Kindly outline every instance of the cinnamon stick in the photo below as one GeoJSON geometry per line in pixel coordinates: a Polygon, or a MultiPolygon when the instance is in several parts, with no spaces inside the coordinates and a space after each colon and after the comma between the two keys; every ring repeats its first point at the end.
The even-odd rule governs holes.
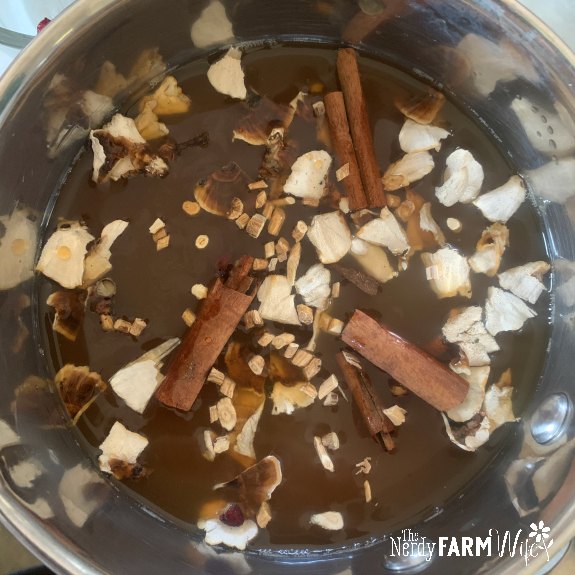
{"type": "Polygon", "coordinates": [[[469,386],[465,380],[422,350],[393,333],[363,312],[356,310],[342,332],[343,341],[372,363],[387,373],[396,380],[438,410],[447,411],[461,404],[466,398],[469,386]]]}
{"type": "Polygon", "coordinates": [[[371,132],[365,99],[363,94],[355,50],[348,48],[338,50],[337,65],[338,75],[344,97],[347,115],[352,139],[356,154],[362,180],[369,207],[382,207],[386,205],[385,195],[381,179],[381,175],[375,154],[373,139],[371,132]]]}
{"type": "Polygon", "coordinates": [[[253,258],[244,255],[234,267],[225,282],[219,277],[203,302],[195,320],[185,337],[168,369],[166,376],[156,393],[157,399],[168,406],[187,411],[192,407],[205,381],[207,375],[255,297],[255,289],[251,295],[245,293],[250,289],[253,279],[248,275],[253,266],[253,258]]]}
{"type": "Polygon", "coordinates": [[[353,211],[368,207],[367,199],[362,182],[359,168],[350,132],[346,111],[343,94],[342,92],[331,92],[326,95],[324,99],[325,108],[331,135],[340,166],[347,164],[349,165],[349,175],[342,180],[346,190],[349,204],[349,208],[353,211]]]}
{"type": "Polygon", "coordinates": [[[385,446],[388,451],[392,451],[395,446],[390,434],[395,430],[395,426],[383,412],[385,407],[376,393],[368,376],[362,369],[358,358],[350,352],[343,351],[336,354],[336,360],[340,369],[357,405],[370,434],[385,446]]]}

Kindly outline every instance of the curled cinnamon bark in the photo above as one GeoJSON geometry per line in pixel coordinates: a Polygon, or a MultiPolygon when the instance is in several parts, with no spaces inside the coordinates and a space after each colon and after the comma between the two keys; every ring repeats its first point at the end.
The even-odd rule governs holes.
{"type": "Polygon", "coordinates": [[[465,400],[469,387],[468,382],[422,350],[398,336],[361,311],[356,310],[342,332],[342,340],[364,357],[435,408],[441,411],[447,411],[459,405],[465,400]]]}
{"type": "Polygon", "coordinates": [[[385,195],[381,178],[381,173],[376,159],[372,133],[370,127],[366,102],[363,94],[355,50],[348,48],[338,50],[337,65],[338,77],[342,88],[349,125],[363,184],[369,207],[382,207],[386,205],[385,195]]]}
{"type": "Polygon", "coordinates": [[[253,258],[244,255],[234,267],[225,281],[218,277],[202,304],[195,321],[190,328],[170,365],[166,376],[156,393],[157,399],[168,406],[187,411],[191,408],[203,385],[207,375],[255,297],[255,289],[251,294],[247,294],[254,279],[248,275],[252,268],[253,258]]]}
{"type": "Polygon", "coordinates": [[[358,358],[350,352],[343,351],[336,354],[336,360],[347,385],[351,392],[369,432],[378,442],[382,443],[387,451],[392,451],[396,447],[390,434],[395,430],[395,426],[383,412],[385,407],[377,395],[367,374],[362,369],[358,358]]]}
{"type": "Polygon", "coordinates": [[[342,92],[332,92],[325,95],[324,102],[332,139],[339,162],[340,167],[348,163],[349,169],[349,175],[342,180],[348,196],[349,208],[353,211],[364,208],[368,205],[361,178],[360,171],[353,144],[347,117],[343,94],[342,92]]]}

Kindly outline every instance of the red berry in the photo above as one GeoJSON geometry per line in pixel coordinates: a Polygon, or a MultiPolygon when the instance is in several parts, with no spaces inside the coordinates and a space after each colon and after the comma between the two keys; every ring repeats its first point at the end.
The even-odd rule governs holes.
{"type": "Polygon", "coordinates": [[[227,506],[223,512],[220,516],[220,520],[226,525],[234,527],[238,527],[242,525],[244,521],[244,517],[243,513],[241,509],[238,505],[234,503],[227,506]]]}
{"type": "Polygon", "coordinates": [[[51,19],[46,17],[39,22],[37,26],[37,33],[40,33],[51,21],[51,19]]]}

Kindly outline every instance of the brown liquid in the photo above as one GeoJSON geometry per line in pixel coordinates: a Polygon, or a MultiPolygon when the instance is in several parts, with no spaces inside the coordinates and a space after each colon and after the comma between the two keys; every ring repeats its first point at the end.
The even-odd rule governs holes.
{"type": "MultiPolygon", "coordinates": [[[[92,154],[87,152],[72,170],[56,204],[52,220],[83,218],[94,235],[111,219],[129,219],[129,227],[112,248],[112,277],[116,283],[115,314],[149,319],[149,326],[138,341],[120,333],[102,333],[96,314],[88,313],[82,331],[74,345],[51,331],[51,309],[43,308],[46,330],[44,343],[56,371],[66,362],[89,366],[106,378],[161,340],[186,333],[180,314],[197,303],[189,291],[194,283],[210,284],[222,255],[232,260],[245,253],[263,257],[263,244],[271,239],[266,233],[256,240],[239,231],[233,222],[204,213],[190,219],[181,209],[182,201],[193,198],[194,183],[229,161],[235,161],[255,180],[264,149],[231,140],[231,130],[246,109],[218,94],[208,85],[206,62],[179,71],[180,84],[193,101],[192,112],[169,126],[172,137],[181,142],[205,130],[211,135],[207,149],[189,149],[172,164],[170,175],[163,180],[140,177],[101,187],[90,182],[92,154]],[[171,235],[170,247],[158,254],[147,228],[158,216],[164,220],[171,235]],[[194,240],[201,233],[211,238],[206,250],[195,249],[194,240]]],[[[370,377],[387,405],[399,404],[407,410],[407,421],[398,431],[395,455],[386,454],[368,435],[354,405],[341,400],[337,407],[326,408],[319,401],[290,415],[271,416],[271,400],[266,403],[254,444],[258,459],[272,453],[281,460],[284,479],[271,498],[272,520],[252,544],[261,547],[333,544],[356,538],[376,536],[414,524],[433,514],[466,488],[496,457],[511,426],[495,433],[489,444],[474,454],[464,453],[449,442],[439,413],[412,395],[397,399],[389,394],[385,375],[369,366],[370,377]],[[313,446],[313,436],[336,431],[343,445],[333,455],[335,474],[322,469],[313,446]],[[335,533],[307,527],[310,513],[339,510],[345,517],[345,531],[335,533]],[[373,502],[365,504],[363,490],[364,475],[356,475],[355,463],[371,456],[373,502]]],[[[176,413],[152,400],[143,417],[133,412],[109,389],[89,408],[78,426],[87,441],[92,458],[97,458],[99,445],[116,419],[150,439],[142,461],[154,471],[148,478],[125,482],[127,486],[171,515],[195,525],[200,505],[214,497],[212,485],[232,479],[242,468],[225,453],[211,463],[201,457],[197,436],[198,430],[209,425],[208,408],[217,398],[214,384],[206,384],[190,414],[176,413]]],[[[438,300],[429,287],[418,255],[407,270],[383,287],[378,297],[369,297],[345,281],[329,313],[342,319],[356,307],[376,312],[388,326],[420,346],[439,334],[448,311],[457,305],[483,304],[490,279],[472,273],[473,298],[438,300]]],[[[250,88],[286,104],[301,88],[319,80],[329,89],[335,88],[335,51],[323,49],[283,47],[249,53],[242,59],[250,88]]],[[[392,104],[396,95],[422,92],[424,85],[384,64],[363,59],[361,65],[379,164],[384,167],[401,155],[396,137],[404,119],[392,104]]],[[[490,381],[495,381],[506,367],[512,367],[515,409],[519,415],[540,375],[548,336],[548,299],[543,296],[537,305],[538,317],[528,322],[520,334],[503,334],[497,338],[503,351],[494,354],[490,381]]],[[[485,168],[485,191],[503,184],[513,172],[485,134],[454,105],[447,103],[436,122],[454,133],[435,156],[436,170],[412,188],[428,200],[434,199],[434,187],[440,184],[445,157],[457,147],[468,148],[485,168]]],[[[503,258],[501,270],[545,257],[543,237],[535,210],[526,202],[508,224],[511,244],[503,258]]],[[[433,215],[443,228],[447,216],[460,218],[464,231],[458,236],[446,230],[448,242],[470,255],[486,223],[475,207],[458,205],[448,209],[433,201],[433,215]]],[[[314,125],[297,118],[289,132],[300,154],[317,147],[314,125]]],[[[333,356],[343,345],[332,336],[322,334],[317,349],[323,360],[322,376],[339,373],[333,356]]],[[[287,219],[282,232],[287,238],[298,218],[309,221],[316,210],[298,204],[287,209],[287,219]]],[[[300,274],[316,261],[313,247],[305,239],[300,274]]],[[[41,278],[40,301],[44,301],[55,286],[41,278]]],[[[312,329],[298,329],[297,342],[306,344],[312,329]]],[[[248,334],[241,340],[254,346],[258,336],[248,334]]],[[[341,279],[332,271],[332,282],[341,279]]]]}

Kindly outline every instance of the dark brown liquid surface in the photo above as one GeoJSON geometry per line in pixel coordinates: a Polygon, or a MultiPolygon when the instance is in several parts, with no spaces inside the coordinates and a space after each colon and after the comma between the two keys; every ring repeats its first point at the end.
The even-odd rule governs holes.
{"type": "MultiPolygon", "coordinates": [[[[258,239],[251,238],[230,221],[203,212],[192,219],[181,210],[183,200],[192,200],[195,183],[231,160],[237,162],[255,181],[264,149],[231,139],[232,128],[245,113],[245,106],[216,93],[206,80],[207,63],[197,63],[178,74],[179,82],[194,104],[189,114],[168,125],[175,141],[184,141],[206,130],[210,135],[209,147],[188,149],[172,164],[169,176],[162,180],[142,177],[98,187],[91,182],[92,153],[86,153],[72,170],[55,207],[50,234],[58,218],[83,219],[95,236],[107,222],[118,218],[129,220],[130,226],[112,247],[112,276],[118,289],[114,307],[116,316],[147,318],[150,324],[138,341],[122,333],[102,333],[97,315],[89,312],[77,341],[73,344],[51,332],[51,309],[43,308],[47,350],[56,370],[66,363],[85,365],[107,377],[161,341],[185,333],[181,312],[197,304],[189,289],[196,283],[210,284],[222,256],[232,261],[245,252],[263,258],[264,244],[272,238],[265,233],[258,239]],[[147,229],[158,216],[164,220],[172,239],[169,248],[158,253],[147,229]],[[193,244],[200,233],[210,237],[208,248],[198,251],[193,244]]],[[[281,460],[284,478],[271,499],[272,521],[253,543],[257,546],[321,545],[380,534],[411,525],[436,512],[482,472],[501,449],[507,430],[499,430],[487,445],[474,454],[462,452],[448,441],[440,414],[413,395],[394,399],[388,391],[385,375],[369,367],[372,380],[388,407],[396,403],[407,410],[407,420],[396,436],[396,453],[389,455],[369,437],[354,405],[342,400],[334,407],[324,407],[320,401],[291,415],[271,415],[271,399],[266,402],[254,445],[258,459],[273,453],[281,460]],[[337,431],[342,445],[332,456],[336,472],[324,471],[315,452],[312,436],[337,431]],[[344,513],[345,531],[332,533],[308,526],[309,515],[331,509],[344,513]],[[372,470],[368,476],[356,475],[355,463],[371,456],[372,470]],[[374,501],[364,502],[363,480],[369,478],[374,501]]],[[[191,413],[183,414],[164,408],[153,399],[142,417],[132,411],[109,389],[86,412],[79,425],[96,459],[99,445],[116,419],[150,439],[142,460],[153,472],[146,478],[126,482],[127,486],[170,514],[195,525],[201,504],[214,498],[213,485],[232,479],[242,468],[225,453],[209,463],[201,456],[197,431],[209,425],[208,408],[218,398],[214,384],[206,384],[191,413]]],[[[496,283],[482,275],[472,275],[473,298],[438,300],[426,281],[424,267],[417,254],[406,271],[383,287],[377,297],[369,297],[342,279],[341,297],[329,308],[332,315],[342,319],[357,307],[375,312],[392,329],[420,346],[439,335],[447,313],[456,306],[484,304],[487,286],[496,283]]],[[[449,243],[469,256],[487,223],[474,206],[443,207],[434,198],[434,187],[441,184],[445,157],[457,147],[469,149],[485,169],[484,191],[502,185],[513,172],[484,133],[453,105],[448,102],[435,123],[453,132],[434,156],[436,169],[412,188],[430,202],[449,243]],[[463,233],[455,235],[444,226],[447,216],[462,220],[463,233]]],[[[301,89],[320,81],[328,89],[335,89],[335,51],[286,47],[252,52],[242,59],[248,87],[286,104],[301,89]]],[[[360,61],[379,163],[382,168],[402,156],[396,139],[404,119],[392,104],[397,96],[422,91],[424,87],[410,77],[373,61],[360,61]]],[[[490,381],[495,381],[504,369],[512,367],[515,410],[520,414],[541,373],[548,335],[548,300],[542,297],[536,308],[539,313],[519,334],[502,334],[497,338],[503,351],[493,355],[490,381]]],[[[510,245],[503,258],[501,270],[546,257],[537,214],[526,201],[509,223],[510,245]]],[[[316,142],[314,125],[297,117],[289,133],[299,154],[322,147],[316,142]]],[[[316,347],[324,366],[317,383],[331,373],[339,374],[333,355],[343,346],[338,339],[322,333],[316,347]]],[[[297,219],[309,221],[317,209],[299,205],[287,207],[287,220],[281,234],[288,237],[297,219]]],[[[312,246],[305,238],[299,275],[317,260],[312,246]]],[[[311,335],[311,327],[297,330],[297,341],[305,344],[311,335]]],[[[55,287],[42,279],[41,302],[55,287]]],[[[241,335],[241,340],[255,349],[256,335],[241,335]]],[[[332,282],[341,278],[333,271],[332,282]]]]}

